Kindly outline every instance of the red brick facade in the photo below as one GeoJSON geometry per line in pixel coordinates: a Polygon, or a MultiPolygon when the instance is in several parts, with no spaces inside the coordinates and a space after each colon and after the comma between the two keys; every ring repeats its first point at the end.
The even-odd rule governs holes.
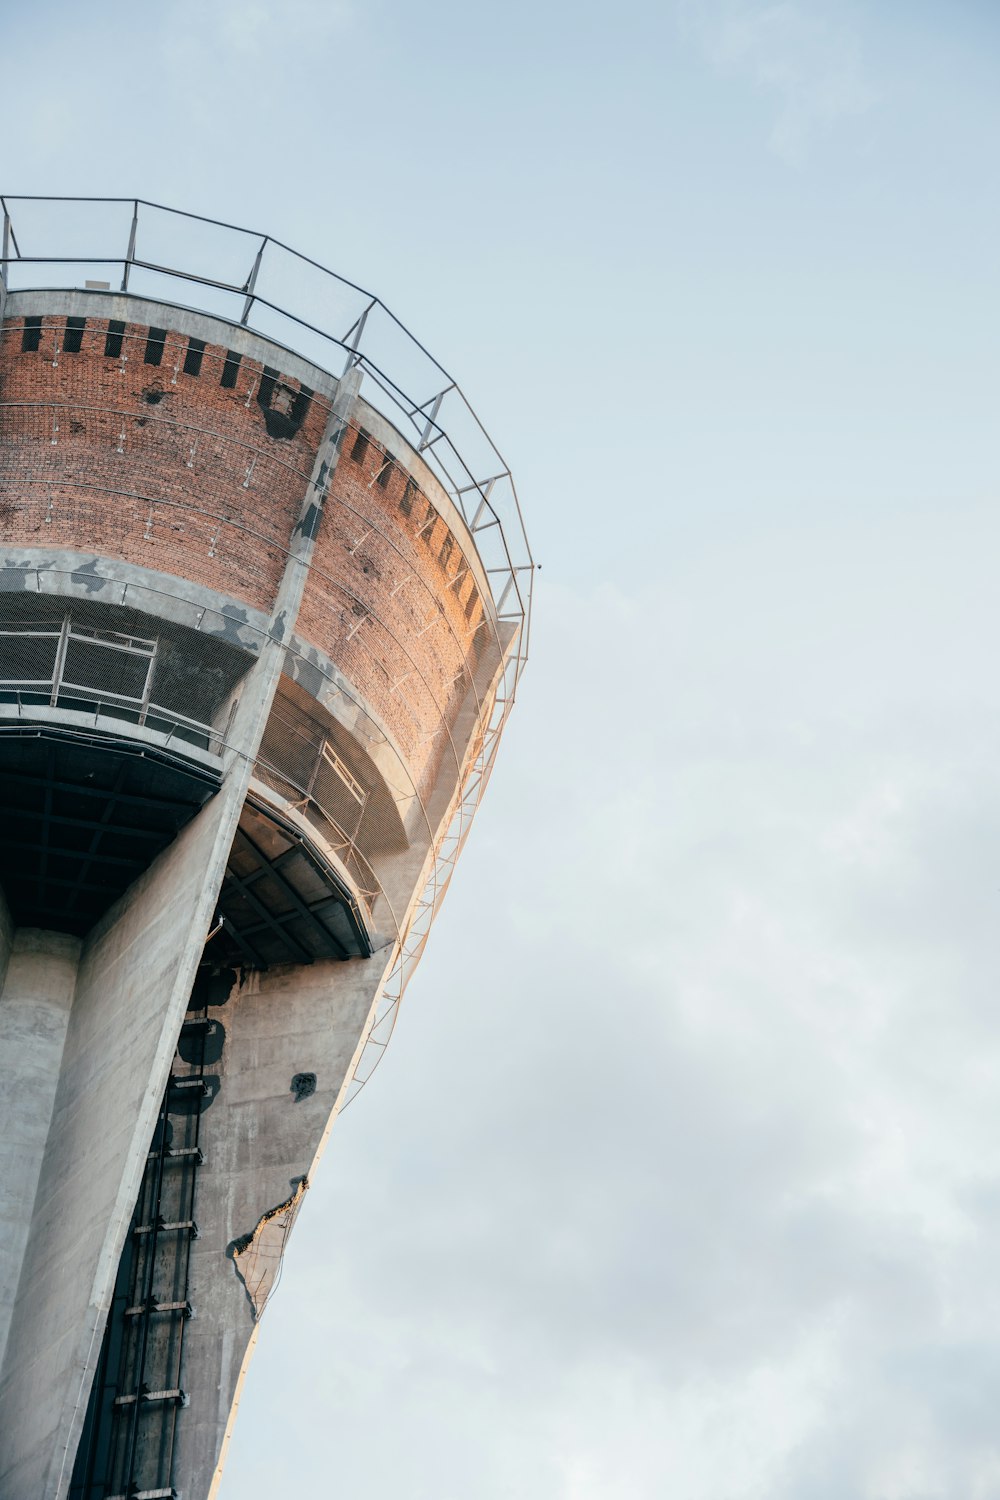
{"type": "MultiPolygon", "coordinates": [[[[180,576],[269,612],[285,566],[288,544],[329,411],[328,402],[258,361],[189,339],[187,333],[91,318],[46,317],[9,319],[0,340],[0,540],[5,546],[74,549],[180,576]]],[[[331,657],[399,742],[420,788],[426,789],[449,750],[447,732],[491,634],[478,589],[454,535],[412,478],[374,442],[348,433],[317,543],[296,632],[331,657]]],[[[177,327],[178,314],[162,310],[177,327]]]]}

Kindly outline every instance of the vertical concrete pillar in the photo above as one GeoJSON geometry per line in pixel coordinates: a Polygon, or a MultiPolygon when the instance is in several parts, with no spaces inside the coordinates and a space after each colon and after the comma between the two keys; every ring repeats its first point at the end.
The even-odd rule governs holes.
{"type": "MultiPolygon", "coordinates": [[[[116,906],[84,943],[68,1018],[46,1142],[0,1380],[0,1494],[7,1500],[56,1500],[68,1482],[121,1249],[195,971],[212,915],[245,789],[245,776],[236,773],[116,906]]],[[[7,981],[18,956],[15,946],[7,981]]]]}
{"type": "Polygon", "coordinates": [[[0,915],[0,1116],[0,1258],[0,1364],[5,1348],[52,1114],[81,945],[77,938],[29,929],[13,934],[5,904],[0,915]]]}

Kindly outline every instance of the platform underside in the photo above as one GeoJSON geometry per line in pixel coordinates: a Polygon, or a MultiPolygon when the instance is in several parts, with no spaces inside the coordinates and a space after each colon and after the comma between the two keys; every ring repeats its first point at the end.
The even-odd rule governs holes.
{"type": "MultiPolygon", "coordinates": [[[[221,784],[221,769],[169,750],[105,733],[20,724],[0,727],[0,882],[16,925],[85,936],[216,792],[221,784]]],[[[221,892],[212,958],[249,968],[367,955],[372,950],[359,904],[341,877],[295,828],[261,803],[248,802],[243,811],[221,892]]]]}

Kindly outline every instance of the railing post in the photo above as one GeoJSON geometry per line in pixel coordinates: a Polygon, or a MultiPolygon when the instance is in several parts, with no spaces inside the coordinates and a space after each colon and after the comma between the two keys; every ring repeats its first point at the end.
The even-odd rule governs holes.
{"type": "Polygon", "coordinates": [[[2,241],[2,263],[0,263],[0,326],[3,323],[8,289],[7,263],[9,258],[10,236],[10,220],[9,213],[4,205],[2,241]]]}
{"type": "Polygon", "coordinates": [[[134,204],[130,235],[121,288],[122,293],[127,290],[131,266],[134,260],[138,218],[138,200],[133,200],[134,204]]]}
{"type": "Polygon", "coordinates": [[[348,340],[352,340],[348,346],[350,351],[343,371],[342,378],[357,360],[357,353],[368,315],[376,304],[374,298],[365,308],[360,316],[348,331],[342,342],[346,345],[348,340]]]}
{"type": "Polygon", "coordinates": [[[244,288],[247,295],[240,321],[242,325],[247,325],[254,301],[254,289],[262,261],[262,257],[268,241],[265,235],[258,250],[250,276],[244,288]]]}

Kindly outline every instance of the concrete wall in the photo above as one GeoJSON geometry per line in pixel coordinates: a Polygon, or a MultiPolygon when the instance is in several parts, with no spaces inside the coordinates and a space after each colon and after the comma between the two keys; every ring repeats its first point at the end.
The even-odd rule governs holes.
{"type": "Polygon", "coordinates": [[[27,929],[13,934],[4,905],[0,920],[0,1076],[0,1367],[7,1341],[55,1097],[81,945],[77,938],[27,929]]]}
{"type": "MultiPolygon", "coordinates": [[[[391,949],[363,961],[327,962],[250,974],[234,987],[228,999],[208,1012],[224,1039],[220,1060],[211,1066],[214,1096],[202,1116],[200,1142],[206,1159],[198,1174],[195,1212],[200,1234],[192,1246],[189,1295],[197,1314],[185,1331],[184,1385],[190,1401],[177,1428],[176,1472],[185,1476],[185,1500],[205,1500],[256,1321],[256,1310],[232,1254],[233,1242],[253,1233],[266,1213],[288,1200],[301,1180],[307,1178],[332,1113],[350,1076],[372,1003],[381,989],[391,949]],[[293,1076],[306,1071],[317,1075],[316,1091],[298,1101],[292,1089],[293,1076]]],[[[279,1233],[264,1249],[270,1263],[255,1268],[263,1278],[261,1298],[278,1268],[284,1235],[279,1233]]]]}

